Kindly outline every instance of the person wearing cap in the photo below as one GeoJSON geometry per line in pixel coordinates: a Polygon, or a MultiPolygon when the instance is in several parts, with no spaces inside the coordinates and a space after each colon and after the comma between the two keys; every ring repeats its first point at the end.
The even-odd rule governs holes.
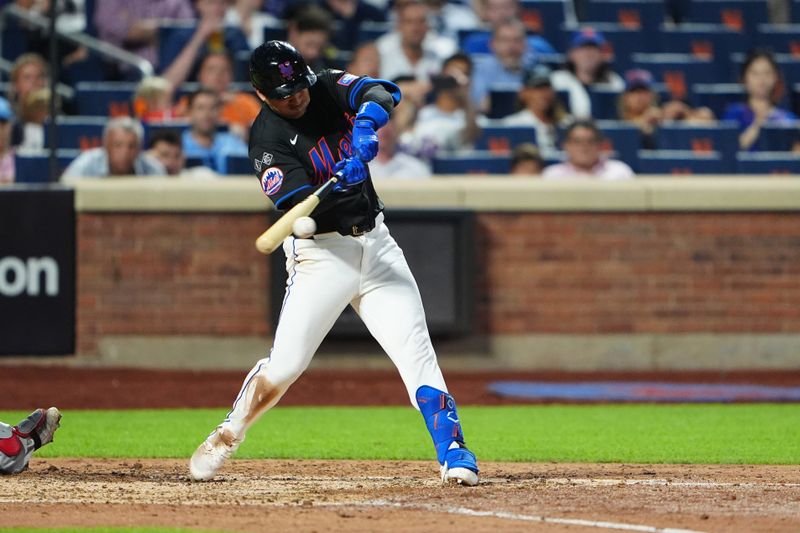
{"type": "Polygon", "coordinates": [[[549,158],[557,156],[557,128],[571,123],[572,117],[567,113],[552,86],[551,79],[551,69],[543,64],[529,69],[524,75],[522,88],[519,93],[519,99],[523,107],[520,111],[502,119],[503,125],[512,126],[533,126],[536,130],[536,137],[535,142],[543,156],[549,158]]]}
{"type": "Polygon", "coordinates": [[[589,119],[592,117],[591,102],[588,91],[593,86],[600,86],[623,92],[625,85],[623,79],[616,73],[612,71],[606,52],[607,42],[601,33],[590,27],[586,27],[574,33],[567,56],[567,61],[564,68],[553,73],[552,80],[554,88],[558,91],[566,91],[569,96],[569,107],[572,114],[577,118],[589,119]]]}
{"type": "Polygon", "coordinates": [[[546,167],[543,173],[543,179],[553,180],[576,179],[588,179],[614,181],[632,179],[634,174],[631,168],[624,162],[608,158],[602,153],[602,145],[603,135],[592,121],[584,120],[578,120],[567,128],[564,135],[563,148],[566,154],[566,161],[546,167]]]}
{"type": "Polygon", "coordinates": [[[14,115],[9,101],[4,98],[0,97],[0,185],[15,182],[15,161],[13,149],[11,147],[11,139],[12,123],[14,119],[14,115]]]}
{"type": "Polygon", "coordinates": [[[531,143],[522,143],[515,147],[511,156],[511,166],[509,174],[513,176],[537,176],[541,174],[545,166],[545,163],[537,146],[531,143]]]}
{"type": "Polygon", "coordinates": [[[653,89],[653,77],[649,71],[642,69],[630,69],[625,74],[625,91],[620,95],[618,107],[618,119],[633,124],[641,131],[641,148],[646,149],[656,149],[654,133],[664,114],[658,104],[658,95],[653,89]]]}

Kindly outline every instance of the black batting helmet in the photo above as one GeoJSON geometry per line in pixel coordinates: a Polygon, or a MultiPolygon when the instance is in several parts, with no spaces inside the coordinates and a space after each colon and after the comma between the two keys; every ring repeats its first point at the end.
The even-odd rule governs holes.
{"type": "Polygon", "coordinates": [[[317,77],[307,65],[300,53],[291,45],[282,41],[273,40],[264,43],[255,49],[251,54],[249,66],[250,77],[252,85],[267,97],[273,99],[282,99],[311,86],[316,82],[317,77]]]}

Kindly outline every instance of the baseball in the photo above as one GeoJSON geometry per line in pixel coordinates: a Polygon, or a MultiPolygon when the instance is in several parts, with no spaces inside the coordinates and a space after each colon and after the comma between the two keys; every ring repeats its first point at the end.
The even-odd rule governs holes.
{"type": "Polygon", "coordinates": [[[305,216],[299,218],[294,222],[292,227],[294,235],[299,238],[307,238],[313,235],[316,230],[317,226],[315,221],[310,217],[305,216]]]}

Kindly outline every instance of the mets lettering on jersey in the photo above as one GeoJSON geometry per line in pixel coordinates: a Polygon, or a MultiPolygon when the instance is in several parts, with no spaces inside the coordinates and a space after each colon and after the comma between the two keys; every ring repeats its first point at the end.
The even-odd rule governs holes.
{"type": "Polygon", "coordinates": [[[262,175],[261,182],[263,191],[268,195],[273,195],[280,189],[283,182],[284,174],[278,167],[272,167],[266,169],[262,175]]]}

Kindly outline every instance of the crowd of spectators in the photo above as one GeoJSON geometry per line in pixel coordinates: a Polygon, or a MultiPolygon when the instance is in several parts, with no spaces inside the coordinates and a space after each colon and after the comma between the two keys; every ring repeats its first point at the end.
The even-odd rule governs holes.
{"type": "MultiPolygon", "coordinates": [[[[726,120],[738,125],[738,151],[772,150],[760,134],[765,126],[796,121],[780,67],[771,51],[754,48],[742,62],[740,82],[744,92],[740,102],[729,103],[720,114],[666,89],[653,73],[640,67],[619,69],[606,37],[590,21],[578,20],[588,0],[564,0],[575,27],[563,47],[535,31],[519,0],[315,0],[58,0],[58,28],[64,32],[86,32],[151,62],[157,75],[142,78],[134,68],[110,60],[92,64],[106,82],[137,84],[129,102],[129,116],[112,116],[104,127],[100,146],[89,146],[64,170],[61,180],[119,175],[225,176],[232,157],[246,158],[249,127],[262,107],[247,86],[247,53],[266,39],[281,38],[296,46],[313,69],[342,68],[359,75],[388,79],[400,85],[404,98],[381,133],[380,152],[371,166],[375,178],[429,178],[434,159],[475,151],[484,129],[502,127],[531,129],[529,138],[499,148],[511,162],[511,174],[556,179],[579,176],[613,180],[633,178],[632,162],[620,161],[596,120],[611,111],[615,120],[638,129],[641,150],[659,149],[658,128],[676,123],[709,127],[726,120]],[[511,105],[498,114],[497,91],[513,94],[511,105]],[[600,103],[592,97],[595,89],[615,94],[614,104],[600,103]],[[201,167],[201,173],[187,173],[187,167],[201,167]]],[[[27,43],[6,75],[6,98],[0,98],[0,184],[15,181],[14,154],[35,154],[44,149],[52,97],[60,114],[79,114],[74,102],[50,94],[50,74],[41,35],[24,27],[27,43]]],[[[75,86],[68,67],[93,60],[84,48],[76,45],[62,49],[59,81],[75,86]]],[[[48,2],[4,1],[45,15],[48,2]]],[[[772,21],[789,21],[781,0],[770,2],[772,21]]],[[[668,12],[666,24],[682,23],[680,11],[668,12]]],[[[615,50],[617,56],[635,51],[615,50]]]]}

